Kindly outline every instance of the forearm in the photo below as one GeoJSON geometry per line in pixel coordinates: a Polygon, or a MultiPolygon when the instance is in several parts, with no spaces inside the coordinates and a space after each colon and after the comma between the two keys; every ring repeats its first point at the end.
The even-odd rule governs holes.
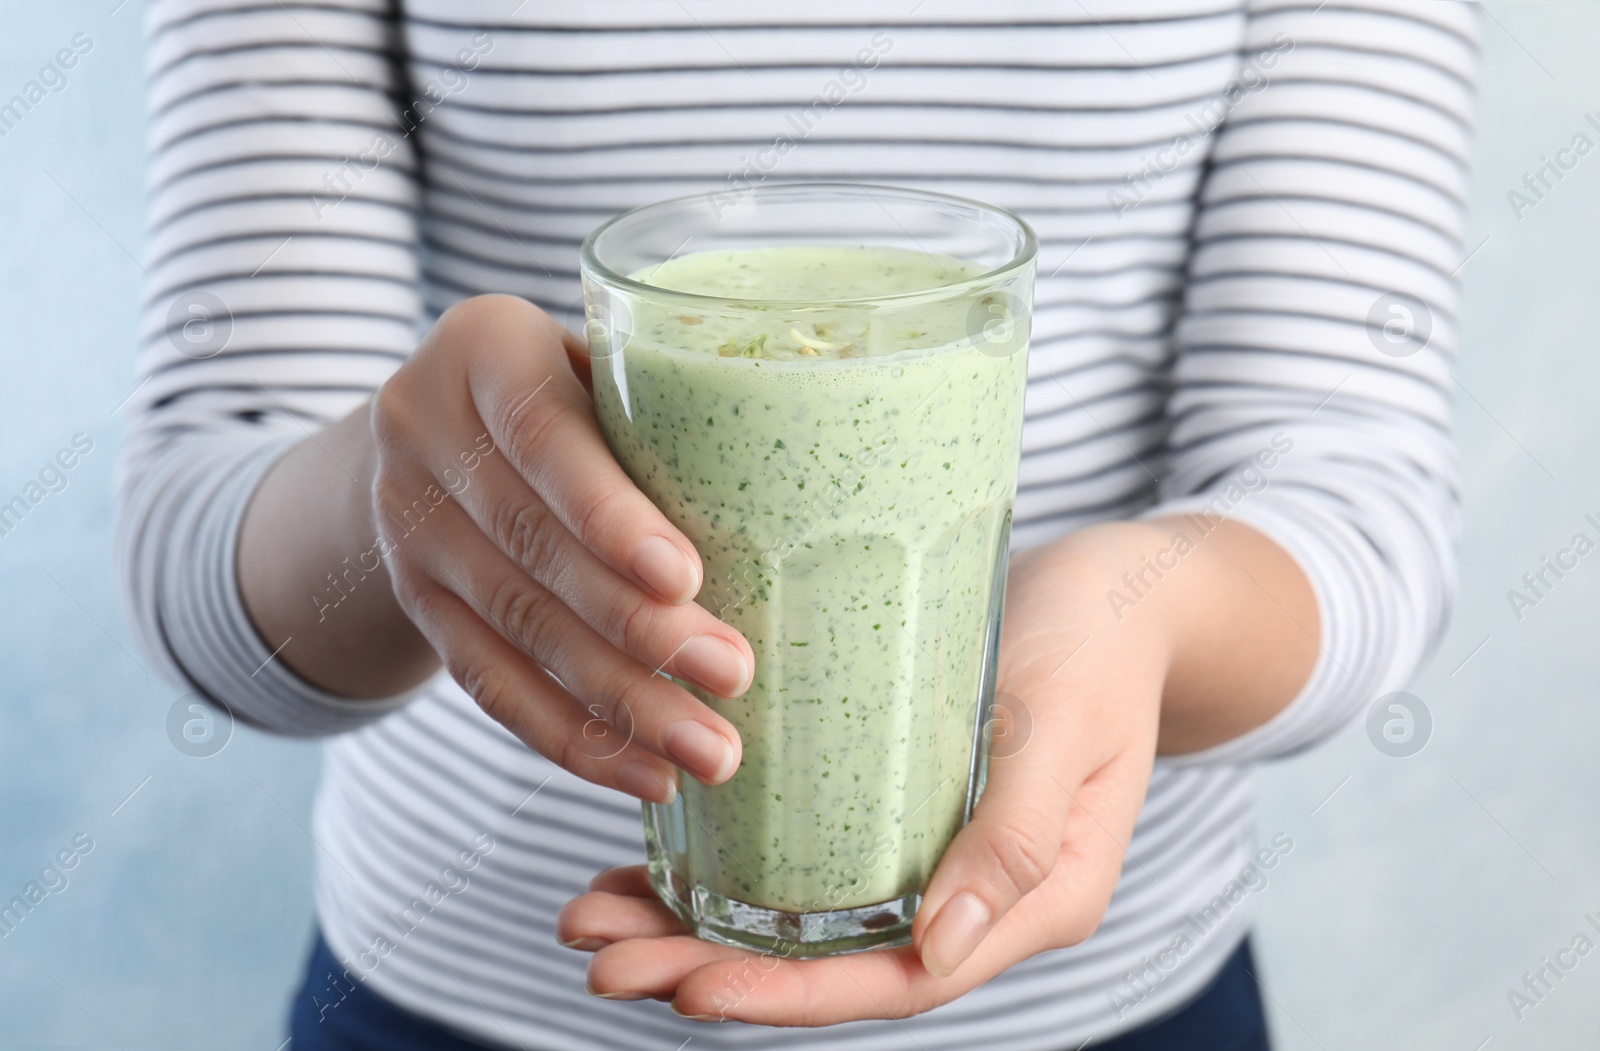
{"type": "Polygon", "coordinates": [[[379,532],[372,508],[371,483],[376,465],[368,402],[312,437],[303,438],[267,472],[250,501],[240,529],[237,570],[244,606],[263,639],[289,667],[310,683],[332,693],[362,699],[389,697],[417,685],[439,668],[439,658],[400,607],[394,595],[386,565],[376,549],[379,532]]]}
{"type": "Polygon", "coordinates": [[[1174,755],[1199,751],[1232,739],[1268,721],[1300,693],[1315,664],[1321,627],[1312,586],[1294,560],[1267,536],[1238,522],[1194,516],[1097,525],[1018,556],[1011,579],[1006,645],[1015,693],[1051,688],[1072,680],[1061,668],[1062,656],[1090,647],[1113,649],[1124,661],[1141,664],[1134,676],[1155,675],[1161,683],[1158,753],[1174,755]]]}

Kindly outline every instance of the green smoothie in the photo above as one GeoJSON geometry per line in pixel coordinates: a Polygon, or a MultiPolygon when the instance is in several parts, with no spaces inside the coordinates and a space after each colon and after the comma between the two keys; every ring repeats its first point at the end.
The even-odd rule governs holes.
{"type": "Polygon", "coordinates": [[[683,776],[679,800],[653,816],[654,842],[689,888],[787,914],[852,909],[919,893],[971,807],[982,696],[992,690],[993,660],[1021,429],[1027,327],[982,329],[994,301],[980,294],[918,303],[914,293],[977,277],[981,269],[954,258],[888,248],[797,247],[691,254],[632,275],[650,285],[729,301],[635,298],[594,361],[595,400],[601,425],[621,465],[703,555],[706,582],[698,600],[748,637],[757,658],[753,685],[743,698],[727,701],[695,692],[738,727],[744,746],[743,764],[729,783],[709,788],[683,776]],[[898,296],[866,305],[840,300],[898,296]]]}

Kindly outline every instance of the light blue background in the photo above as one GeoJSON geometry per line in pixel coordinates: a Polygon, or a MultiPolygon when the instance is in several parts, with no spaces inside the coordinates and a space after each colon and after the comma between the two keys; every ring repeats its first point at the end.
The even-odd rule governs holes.
{"type": "MultiPolygon", "coordinates": [[[[1504,593],[1600,511],[1597,310],[1600,293],[1600,155],[1592,155],[1519,222],[1505,197],[1527,172],[1586,130],[1585,112],[1600,113],[1600,10],[1592,3],[1490,5],[1469,248],[1481,246],[1466,268],[1458,415],[1466,515],[1460,600],[1451,633],[1413,688],[1434,716],[1433,740],[1409,759],[1382,756],[1361,733],[1263,774],[1262,837],[1288,832],[1295,846],[1256,897],[1262,916],[1257,948],[1282,1049],[1592,1049],[1600,1045],[1600,953],[1591,954],[1519,1022],[1505,995],[1600,912],[1600,736],[1593,727],[1600,666],[1600,552],[1588,557],[1518,623],[1504,593]]],[[[317,766],[317,748],[241,732],[218,757],[191,760],[168,743],[164,720],[177,692],[148,675],[116,608],[109,554],[112,469],[122,424],[113,411],[130,391],[140,269],[142,131],[138,4],[0,1],[0,99],[9,97],[80,30],[95,41],[66,86],[0,140],[0,501],[10,499],[76,431],[92,436],[95,450],[0,546],[0,669],[6,670],[0,739],[0,902],[11,897],[80,832],[96,844],[70,880],[0,943],[0,1048],[75,1047],[277,1049],[284,1005],[311,930],[307,814],[317,766]]]]}

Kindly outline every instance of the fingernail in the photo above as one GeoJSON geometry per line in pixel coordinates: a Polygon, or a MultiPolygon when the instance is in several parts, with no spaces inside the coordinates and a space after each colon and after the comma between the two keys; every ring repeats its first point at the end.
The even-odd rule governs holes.
{"type": "Polygon", "coordinates": [[[732,775],[736,761],[733,747],[723,734],[693,719],[679,721],[668,728],[664,736],[664,743],[667,750],[676,761],[700,780],[718,784],[732,775]]]}
{"type": "Polygon", "coordinates": [[[669,804],[675,799],[677,790],[674,777],[664,776],[649,764],[641,760],[629,759],[617,768],[616,783],[620,790],[650,802],[669,804]]]}
{"type": "Polygon", "coordinates": [[[723,1022],[727,1020],[725,1016],[718,1014],[692,1014],[679,1009],[676,1003],[671,1003],[670,1008],[674,1014],[687,1019],[703,1022],[723,1022]]]}
{"type": "Polygon", "coordinates": [[[639,542],[634,551],[630,564],[634,573],[665,600],[677,604],[691,600],[700,588],[700,572],[698,563],[689,559],[674,543],[661,535],[650,535],[639,542]]]}
{"type": "Polygon", "coordinates": [[[696,635],[687,640],[671,660],[676,674],[694,681],[719,696],[732,697],[743,693],[749,686],[750,670],[741,652],[731,644],[716,636],[708,635],[696,635]]]}
{"type": "Polygon", "coordinates": [[[970,956],[989,929],[991,918],[988,908],[976,897],[969,893],[962,893],[951,899],[937,915],[923,939],[921,956],[925,968],[936,977],[948,977],[970,956]]]}
{"type": "Polygon", "coordinates": [[[587,937],[572,939],[558,939],[559,943],[565,948],[588,952],[595,952],[611,943],[603,939],[587,937]]]}
{"type": "Polygon", "coordinates": [[[595,990],[592,985],[586,982],[585,990],[588,995],[601,999],[625,1001],[641,1000],[646,998],[646,994],[622,991],[607,993],[602,993],[595,990]]]}

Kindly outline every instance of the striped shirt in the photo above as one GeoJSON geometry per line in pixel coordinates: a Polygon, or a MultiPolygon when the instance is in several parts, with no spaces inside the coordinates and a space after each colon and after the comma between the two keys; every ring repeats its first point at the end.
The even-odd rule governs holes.
{"type": "Polygon", "coordinates": [[[805,5],[625,0],[563,5],[509,0],[159,0],[148,5],[149,220],[139,388],[121,479],[119,574],[141,640],[177,682],[273,733],[329,737],[314,821],[319,922],[347,972],[328,977],[325,1004],[356,983],[491,1044],[535,1049],[694,1048],[1066,1049],[1152,1020],[1200,990],[1247,931],[1260,870],[1289,847],[1254,840],[1250,764],[1314,746],[1359,719],[1376,696],[1401,687],[1441,634],[1452,594],[1457,505],[1449,384],[1476,49],[1471,5],[1411,0],[987,0],[810,0],[805,5]],[[555,944],[554,914],[598,869],[642,860],[638,804],[560,772],[487,718],[445,677],[389,701],[350,701],[313,688],[271,657],[242,608],[233,566],[242,508],[270,462],[307,432],[352,410],[393,372],[444,308],[477,292],[515,292],[571,323],[578,314],[577,245],[616,211],[670,196],[782,179],[900,184],[978,198],[1020,212],[1041,241],[1014,545],[1040,545],[1096,521],[1210,508],[1258,528],[1294,555],[1314,586],[1323,624],[1320,658],[1299,697],[1267,724],[1203,754],[1158,761],[1120,884],[1098,932],[1084,944],[1031,958],[970,995],[920,1017],[807,1031],[690,1024],[655,1003],[605,1003],[584,995],[585,956],[555,944]]]}

